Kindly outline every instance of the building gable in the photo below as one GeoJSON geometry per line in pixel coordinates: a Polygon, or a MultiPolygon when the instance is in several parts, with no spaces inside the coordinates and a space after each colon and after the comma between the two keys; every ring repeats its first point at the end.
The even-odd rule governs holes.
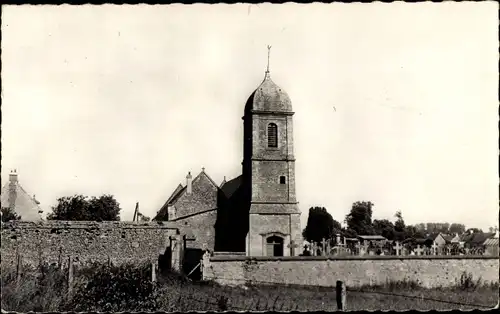
{"type": "Polygon", "coordinates": [[[154,220],[168,220],[168,209],[169,205],[175,207],[175,218],[172,220],[182,219],[183,217],[195,215],[198,213],[203,213],[208,211],[217,209],[217,196],[219,189],[217,184],[203,171],[191,181],[192,190],[190,194],[186,186],[179,185],[169,199],[165,203],[159,211],[154,220]]]}
{"type": "Polygon", "coordinates": [[[21,185],[17,182],[13,184],[9,182],[4,185],[1,191],[1,207],[13,207],[13,209],[20,217],[21,215],[21,220],[40,220],[42,211],[40,207],[38,202],[23,189],[21,185]]]}
{"type": "Polygon", "coordinates": [[[199,212],[205,212],[209,210],[217,208],[217,198],[219,189],[217,185],[203,170],[199,175],[192,180],[192,190],[189,194],[186,187],[181,191],[176,199],[172,204],[176,207],[176,219],[195,214],[199,212]]]}

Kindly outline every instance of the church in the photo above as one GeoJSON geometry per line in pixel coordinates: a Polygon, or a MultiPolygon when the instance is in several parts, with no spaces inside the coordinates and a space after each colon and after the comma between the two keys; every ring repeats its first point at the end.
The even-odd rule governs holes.
{"type": "Polygon", "coordinates": [[[190,240],[186,247],[230,254],[244,254],[248,256],[298,256],[302,250],[302,240],[299,209],[295,189],[295,160],[293,142],[293,113],[291,101],[286,92],[271,80],[268,55],[268,64],[263,81],[250,95],[244,107],[243,124],[243,151],[242,174],[236,178],[216,184],[203,169],[195,176],[189,172],[186,177],[185,185],[179,184],[157,213],[154,221],[174,221],[181,233],[187,235],[190,240]]]}

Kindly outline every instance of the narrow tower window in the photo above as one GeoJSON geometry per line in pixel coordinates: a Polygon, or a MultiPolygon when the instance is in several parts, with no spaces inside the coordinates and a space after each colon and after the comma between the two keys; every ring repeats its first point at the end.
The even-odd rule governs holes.
{"type": "Polygon", "coordinates": [[[286,177],[284,176],[280,176],[280,184],[286,184],[286,177]]]}
{"type": "Polygon", "coordinates": [[[277,125],[273,123],[270,123],[268,126],[268,147],[273,147],[273,148],[277,147],[277,125]]]}

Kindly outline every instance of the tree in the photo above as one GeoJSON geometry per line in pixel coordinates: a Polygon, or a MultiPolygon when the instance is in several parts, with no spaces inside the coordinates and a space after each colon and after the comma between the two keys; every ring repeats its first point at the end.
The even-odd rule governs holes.
{"type": "Polygon", "coordinates": [[[118,202],[110,195],[103,195],[98,198],[96,197],[89,198],[82,195],[76,195],[68,197],[62,197],[57,200],[58,202],[56,206],[52,207],[52,212],[47,217],[48,220],[62,220],[85,221],[116,221],[120,220],[119,214],[121,209],[118,202]]]}
{"type": "Polygon", "coordinates": [[[323,239],[331,239],[336,233],[340,233],[341,227],[340,223],[338,221],[334,220],[332,216],[328,213],[324,207],[311,207],[309,210],[309,214],[306,227],[303,231],[303,236],[307,241],[312,242],[319,242],[323,239]]]}
{"type": "Polygon", "coordinates": [[[395,216],[397,219],[394,225],[395,229],[395,231],[399,232],[403,232],[405,228],[405,224],[401,211],[397,211],[395,215],[395,216]]]}
{"type": "Polygon", "coordinates": [[[425,236],[425,228],[423,229],[420,228],[422,224],[417,224],[419,225],[413,226],[410,225],[405,227],[404,234],[404,239],[412,238],[419,239],[424,238],[425,236]]]}
{"type": "Polygon", "coordinates": [[[343,228],[341,231],[342,236],[349,238],[355,238],[357,237],[357,233],[353,229],[347,228],[343,228]]]}
{"type": "Polygon", "coordinates": [[[20,220],[21,218],[21,216],[17,215],[17,214],[12,208],[8,207],[2,207],[1,210],[1,221],[4,222],[10,221],[13,220],[20,220]]]}
{"type": "Polygon", "coordinates": [[[455,234],[455,233],[459,234],[459,235],[464,233],[466,229],[465,225],[463,224],[456,223],[452,223],[449,227],[449,233],[451,233],[455,234]]]}
{"type": "Polygon", "coordinates": [[[350,213],[346,217],[346,222],[348,229],[352,229],[358,235],[371,235],[375,233],[372,226],[372,208],[374,204],[368,201],[362,201],[353,203],[350,213]]]}
{"type": "Polygon", "coordinates": [[[465,232],[470,234],[483,233],[483,230],[478,228],[470,228],[465,231],[465,232]]]}
{"type": "Polygon", "coordinates": [[[90,218],[89,220],[97,221],[101,220],[102,221],[109,221],[120,220],[120,207],[119,203],[115,200],[113,196],[109,195],[103,195],[98,198],[94,197],[89,201],[90,218]]]}
{"type": "Polygon", "coordinates": [[[390,240],[393,240],[395,236],[395,228],[393,223],[386,219],[380,220],[374,219],[373,224],[374,233],[381,235],[390,240]]]}

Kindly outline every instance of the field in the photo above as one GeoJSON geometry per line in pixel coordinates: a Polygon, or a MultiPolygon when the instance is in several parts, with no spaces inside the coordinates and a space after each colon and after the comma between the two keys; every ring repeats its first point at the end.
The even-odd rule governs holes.
{"type": "MultiPolygon", "coordinates": [[[[149,266],[109,266],[95,265],[75,269],[72,290],[68,290],[67,270],[62,270],[54,266],[42,265],[38,267],[25,268],[21,276],[17,278],[15,269],[2,269],[2,310],[24,312],[33,311],[207,311],[231,310],[238,311],[335,311],[337,308],[335,287],[285,286],[256,283],[242,287],[221,286],[211,282],[197,283],[173,273],[159,274],[156,284],[152,284],[149,266]]],[[[422,288],[411,282],[389,282],[383,286],[352,289],[347,286],[346,310],[376,310],[485,309],[495,307],[498,302],[498,284],[487,285],[465,273],[453,288],[430,289],[422,288]]]]}

